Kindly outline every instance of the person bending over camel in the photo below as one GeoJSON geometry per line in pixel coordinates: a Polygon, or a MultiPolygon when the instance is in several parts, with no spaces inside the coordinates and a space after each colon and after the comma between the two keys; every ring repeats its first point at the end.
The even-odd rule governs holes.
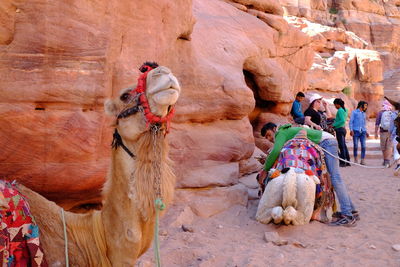
{"type": "MultiPolygon", "coordinates": [[[[312,129],[306,129],[307,135],[307,139],[319,145],[324,150],[326,166],[331,179],[331,182],[338,198],[340,204],[341,212],[337,212],[332,215],[335,219],[329,224],[333,226],[355,226],[356,222],[359,218],[359,215],[354,206],[348,193],[339,171],[338,150],[338,144],[336,138],[332,135],[326,132],[312,129]],[[334,155],[335,157],[331,156],[330,154],[334,155]],[[326,151],[330,153],[329,155],[326,151]]],[[[277,131],[277,126],[273,123],[270,122],[264,125],[262,135],[274,144],[273,148],[266,160],[264,168],[267,173],[271,168],[278,157],[284,144],[289,140],[294,138],[299,131],[305,129],[302,127],[293,127],[289,124],[281,125],[277,131]]]]}

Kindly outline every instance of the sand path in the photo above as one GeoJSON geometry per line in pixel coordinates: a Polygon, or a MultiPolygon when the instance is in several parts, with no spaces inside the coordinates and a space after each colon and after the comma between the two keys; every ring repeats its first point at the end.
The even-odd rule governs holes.
{"type": "MultiPolygon", "coordinates": [[[[359,166],[340,168],[353,201],[360,212],[361,219],[354,228],[342,227],[333,227],[314,221],[305,226],[263,225],[254,220],[258,200],[249,201],[248,207],[236,206],[224,212],[207,219],[196,217],[190,225],[194,232],[185,232],[180,228],[171,224],[183,208],[174,205],[162,221],[161,230],[161,253],[163,266],[199,266],[203,267],[230,266],[273,266],[279,264],[291,266],[400,266],[400,251],[395,251],[392,246],[400,243],[400,177],[393,176],[393,168],[387,169],[366,169],[359,166]],[[289,244],[279,246],[270,242],[266,242],[264,238],[264,232],[276,232],[279,236],[278,240],[289,244]]],[[[149,250],[140,260],[136,266],[154,266],[153,251],[149,250]]],[[[379,165],[382,160],[370,159],[367,164],[379,165]]]]}

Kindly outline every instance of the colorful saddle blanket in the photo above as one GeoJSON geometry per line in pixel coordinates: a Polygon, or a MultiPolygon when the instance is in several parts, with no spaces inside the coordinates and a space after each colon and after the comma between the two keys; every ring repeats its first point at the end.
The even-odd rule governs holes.
{"type": "Polygon", "coordinates": [[[29,205],[26,199],[18,190],[15,184],[1,180],[0,181],[0,216],[1,220],[0,231],[0,259],[1,267],[47,266],[39,240],[39,229],[30,211],[29,205]]]}
{"type": "Polygon", "coordinates": [[[323,151],[315,144],[311,141],[305,138],[293,138],[285,143],[282,149],[279,157],[273,166],[274,169],[281,171],[287,168],[292,167],[304,170],[306,173],[310,171],[319,178],[320,182],[316,187],[316,195],[313,215],[311,219],[323,221],[326,220],[325,216],[326,209],[334,206],[335,200],[333,189],[329,175],[326,168],[323,151]]]}
{"type": "Polygon", "coordinates": [[[305,170],[310,170],[319,177],[321,174],[325,166],[321,159],[321,155],[312,142],[307,139],[303,138],[294,138],[286,143],[281,150],[280,155],[278,159],[275,163],[273,168],[280,170],[290,167],[299,168],[305,170]]]}

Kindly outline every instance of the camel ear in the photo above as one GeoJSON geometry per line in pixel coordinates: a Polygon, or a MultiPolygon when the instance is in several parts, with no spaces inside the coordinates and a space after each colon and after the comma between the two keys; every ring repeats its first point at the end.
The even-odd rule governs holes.
{"type": "Polygon", "coordinates": [[[117,106],[112,99],[107,99],[104,104],[104,109],[106,114],[110,116],[116,116],[118,114],[118,110],[117,106]]]}

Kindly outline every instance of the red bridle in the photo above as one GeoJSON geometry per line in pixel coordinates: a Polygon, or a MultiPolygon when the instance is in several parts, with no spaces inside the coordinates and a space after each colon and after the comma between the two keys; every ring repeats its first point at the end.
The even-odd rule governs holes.
{"type": "Polygon", "coordinates": [[[154,69],[149,66],[143,66],[148,69],[142,74],[139,76],[137,86],[137,87],[129,93],[135,97],[135,96],[139,95],[139,105],[141,105],[143,109],[144,117],[145,115],[146,123],[147,127],[152,124],[161,124],[166,123],[166,133],[168,133],[169,132],[170,122],[171,121],[175,111],[174,107],[171,108],[166,116],[162,117],[156,115],[151,112],[149,104],[146,95],[146,83],[147,75],[152,69],[154,69]]]}

